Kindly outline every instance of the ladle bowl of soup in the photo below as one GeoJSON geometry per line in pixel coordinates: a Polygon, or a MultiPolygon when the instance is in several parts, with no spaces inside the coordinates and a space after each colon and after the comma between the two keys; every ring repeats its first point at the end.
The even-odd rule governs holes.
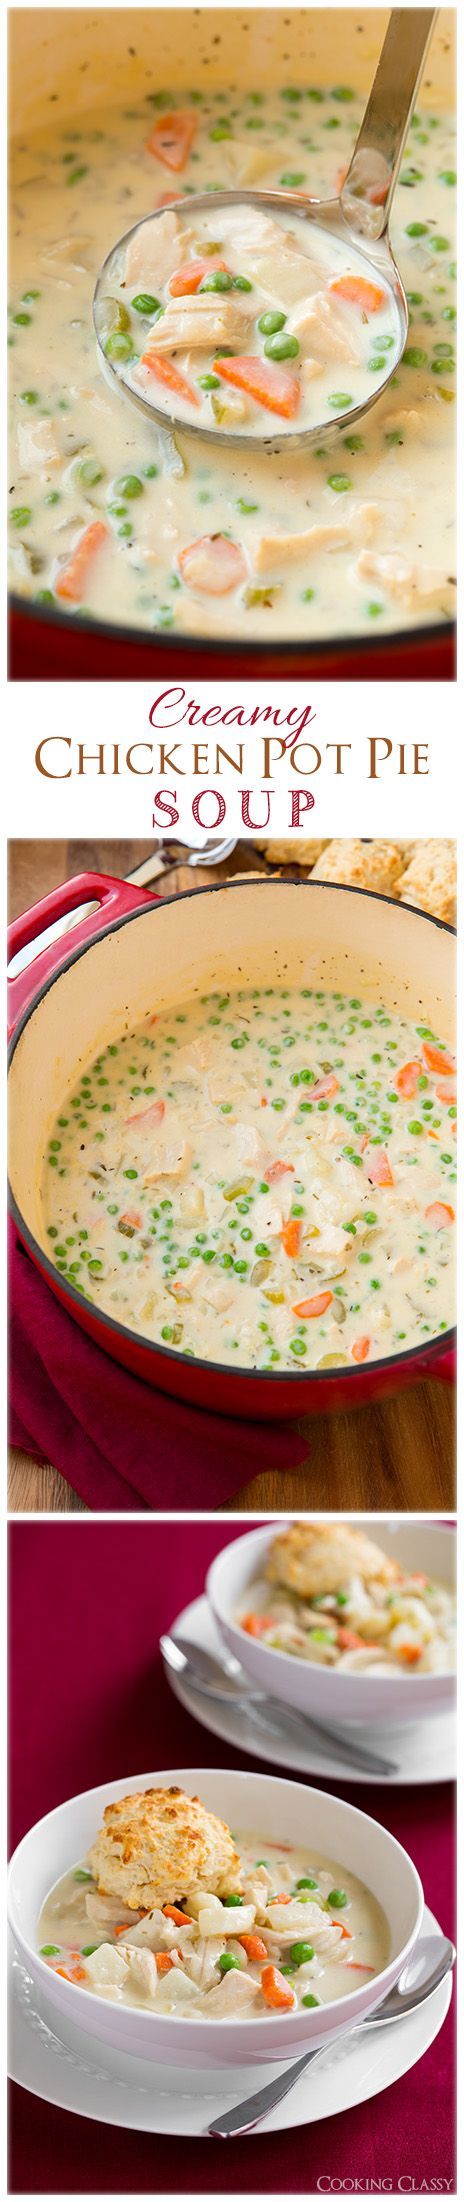
{"type": "Polygon", "coordinates": [[[117,1359],[175,1395],[236,1415],[288,1415],[356,1403],[429,1373],[451,1375],[454,1311],[455,1121],[453,954],[451,928],[386,898],[322,883],[260,880],[207,889],[158,902],[142,891],[92,875],[70,882],[11,929],[11,954],[68,910],[96,901],[100,907],[81,921],[65,954],[62,938],[39,952],[36,963],[11,981],[10,1176],[13,1213],[20,1237],[63,1306],[117,1359]]]}
{"type": "MultiPolygon", "coordinates": [[[[267,1775],[193,1768],[150,1774],[103,1785],[58,1806],[26,1834],[10,1863],[9,1916],[16,1946],[57,2031],[76,2028],[105,2047],[176,2067],[196,2069],[200,2083],[244,2067],[263,2067],[298,2055],[306,2046],[335,2041],[371,2012],[399,1977],[419,1935],[424,1901],[418,1874],[406,1852],[377,1821],[343,1801],[306,1786],[267,1775]],[[185,1842],[177,1902],[147,1915],[97,1896],[93,1850],[103,1817],[122,1799],[144,1805],[139,1793],[169,1790],[176,1810],[179,1789],[230,1829],[237,1861],[229,1895],[226,1872],[216,1898],[193,1893],[185,1842]],[[182,1945],[171,1971],[159,1965],[153,1990],[134,1958],[173,1937],[182,1945]],[[176,1997],[171,1983],[180,1966],[184,1974],[184,1995],[176,1997]],[[196,1986],[195,1950],[200,1956],[201,1980],[196,1986]],[[217,1930],[206,1908],[216,1903],[217,1930]],[[182,1888],[188,1880],[192,1916],[182,1888]]],[[[198,1878],[204,1890],[212,1862],[198,1878]]]]}
{"type": "Polygon", "coordinates": [[[453,669],[455,555],[453,546],[455,373],[453,75],[453,16],[440,10],[397,187],[391,241],[408,300],[409,330],[397,376],[358,423],[355,407],[374,396],[396,351],[395,313],[381,288],[360,285],[357,249],[326,266],[315,225],[305,225],[316,266],[301,283],[303,223],[293,218],[282,261],[278,225],[285,227],[285,192],[333,199],[347,165],[387,25],[383,10],[219,11],[184,9],[149,13],[125,10],[18,11],[11,25],[10,558],[13,674],[30,677],[135,677],[181,665],[197,677],[215,662],[223,671],[323,672],[338,677],[449,677],[453,669]],[[221,195],[231,189],[277,191],[283,209],[273,222],[278,244],[231,235],[221,195]],[[104,355],[98,350],[91,312],[97,274],[121,236],[136,231],[128,271],[104,289],[104,355]],[[162,428],[135,410],[123,387],[140,388],[140,375],[161,408],[162,428]],[[321,440],[305,453],[291,450],[291,435],[321,418],[321,440]],[[204,198],[206,213],[189,229],[189,198],[204,198]],[[159,212],[156,253],[146,256],[151,214],[159,212]],[[197,432],[202,423],[215,431],[206,444],[197,432]],[[262,426],[263,451],[249,444],[262,426]]]}

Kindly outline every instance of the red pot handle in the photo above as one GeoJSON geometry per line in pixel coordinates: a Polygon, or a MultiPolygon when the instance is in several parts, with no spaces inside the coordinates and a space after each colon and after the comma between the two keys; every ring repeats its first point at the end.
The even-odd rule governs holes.
{"type": "Polygon", "coordinates": [[[45,980],[65,962],[70,952],[83,943],[89,942],[113,920],[122,917],[129,912],[161,898],[150,891],[104,875],[89,872],[75,876],[56,888],[12,923],[8,931],[8,958],[9,964],[19,952],[57,921],[67,916],[72,910],[89,901],[98,902],[98,910],[90,913],[67,934],[46,945],[26,968],[8,980],[8,1037],[12,1035],[20,1018],[45,980]]]}

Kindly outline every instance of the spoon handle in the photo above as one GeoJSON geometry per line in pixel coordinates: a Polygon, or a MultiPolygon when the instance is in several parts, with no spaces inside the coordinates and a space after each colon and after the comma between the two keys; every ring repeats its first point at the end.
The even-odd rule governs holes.
{"type": "Polygon", "coordinates": [[[359,134],[341,194],[341,205],[351,227],[376,242],[384,235],[388,225],[390,207],[410,115],[438,10],[409,7],[392,9],[374,81],[359,134]]]}
{"type": "Polygon", "coordinates": [[[328,2044],[324,2044],[306,2054],[263,2088],[258,2088],[256,2093],[231,2110],[218,2117],[206,2130],[207,2137],[227,2138],[248,2133],[275,2107],[284,2099],[308,2065],[316,2061],[324,2052],[328,2044]]]}

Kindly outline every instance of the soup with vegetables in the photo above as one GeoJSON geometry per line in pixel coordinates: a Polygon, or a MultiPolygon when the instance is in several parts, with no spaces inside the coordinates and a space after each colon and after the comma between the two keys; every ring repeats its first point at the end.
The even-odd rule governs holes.
{"type": "Polygon", "coordinates": [[[95,315],[104,353],[126,387],[165,412],[215,432],[258,438],[274,427],[274,435],[307,430],[324,421],[329,428],[342,413],[348,424],[351,410],[371,398],[375,373],[381,380],[400,341],[399,321],[392,293],[385,282],[368,280],[361,256],[315,225],[292,216],[277,217],[241,203],[193,217],[193,226],[170,210],[140,226],[116,252],[106,271],[95,315]],[[352,389],[341,388],[343,367],[352,389]]]}
{"type": "Polygon", "coordinates": [[[453,1671],[456,1663],[456,1599],[450,1586],[417,1571],[404,1569],[361,1532],[344,1522],[334,1525],[300,1522],[274,1539],[261,1572],[250,1586],[237,1617],[240,1626],[269,1649],[341,1671],[379,1674],[429,1674],[453,1671]]]}
{"type": "Polygon", "coordinates": [[[348,1995],[385,1967],[390,1953],[389,1931],[382,1907],[355,1876],[313,1853],[246,1833],[236,1835],[242,1886],[220,1897],[205,1888],[189,1894],[188,1901],[167,1902],[147,1911],[134,1911],[113,1897],[101,1895],[86,1861],[62,1877],[47,1899],[38,1922],[38,1947],[48,1967],[71,1982],[110,2000],[167,2014],[213,2019],[260,2018],[314,2007],[348,1995]]]}
{"type": "Polygon", "coordinates": [[[44,1230],[50,1256],[63,1278],[119,1323],[192,1357],[278,1371],[349,1366],[417,1347],[448,1327],[453,1317],[456,1086],[454,1061],[438,1034],[387,1012],[382,1004],[322,990],[271,987],[208,995],[126,1029],[84,1069],[75,1092],[68,1093],[50,1130],[43,1179],[44,1230]]]}
{"type": "Polygon", "coordinates": [[[383,298],[360,296],[356,258],[319,265],[316,228],[310,231],[311,262],[301,251],[302,225],[275,223],[254,242],[213,203],[218,189],[266,186],[330,196],[340,187],[361,118],[362,104],[350,86],[312,87],[306,91],[189,93],[187,101],[155,88],[121,113],[95,110],[74,120],[51,108],[47,129],[20,139],[13,158],[10,320],[11,452],[10,469],[11,579],[14,589],[42,604],[148,629],[235,638],[283,635],[307,640],[446,619],[453,608],[452,448],[454,383],[453,147],[451,126],[442,116],[421,111],[413,118],[394,205],[392,240],[408,295],[411,326],[403,361],[383,397],[356,429],[350,429],[350,408],[384,376],[393,330],[383,298]],[[120,376],[141,381],[166,412],[166,431],[141,416],[102,368],[91,315],[96,272],[120,236],[167,201],[155,263],[133,257],[126,282],[107,293],[105,339],[108,358],[120,376]],[[233,431],[283,437],[281,454],[206,444],[188,434],[188,419],[233,431]],[[338,435],[301,454],[285,451],[285,430],[321,417],[341,419],[338,435]],[[211,213],[189,226],[191,193],[211,192],[211,213]],[[175,433],[168,425],[182,407],[186,420],[175,433]]]}

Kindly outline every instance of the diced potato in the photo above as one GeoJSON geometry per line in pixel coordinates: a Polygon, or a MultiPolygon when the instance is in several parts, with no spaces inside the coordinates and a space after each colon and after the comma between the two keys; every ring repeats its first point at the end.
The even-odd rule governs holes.
{"type": "Polygon", "coordinates": [[[87,1958],[83,1962],[93,1988],[122,1986],[127,1976],[126,1960],[113,1945],[103,1943],[87,1958]]]}
{"type": "Polygon", "coordinates": [[[19,423],[17,432],[20,464],[24,469],[36,474],[47,473],[50,468],[60,464],[60,453],[53,424],[50,419],[45,418],[39,421],[19,423]]]}
{"type": "Polygon", "coordinates": [[[257,280],[267,295],[283,307],[290,308],[305,302],[305,310],[309,308],[312,294],[316,292],[320,278],[312,266],[307,254],[298,250],[286,234],[281,231],[279,248],[257,254],[253,266],[257,280]]]}
{"type": "Polygon", "coordinates": [[[253,182],[281,160],[281,147],[271,143],[261,136],[259,142],[237,138],[224,139],[221,147],[224,188],[229,181],[240,184],[253,182]]]}
{"type": "Polygon", "coordinates": [[[212,409],[214,417],[218,426],[231,427],[236,427],[247,417],[248,409],[245,398],[238,393],[227,392],[221,393],[214,392],[212,396],[212,409]]]}

